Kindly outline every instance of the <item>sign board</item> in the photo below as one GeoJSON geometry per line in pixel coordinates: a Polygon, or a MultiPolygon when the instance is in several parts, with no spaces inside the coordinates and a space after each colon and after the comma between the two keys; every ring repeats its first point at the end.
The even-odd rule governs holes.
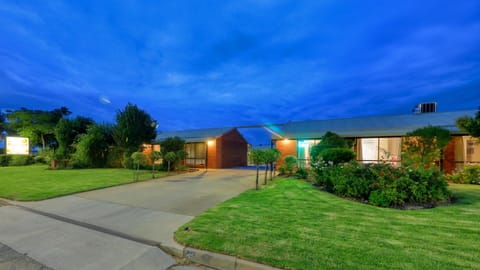
{"type": "Polygon", "coordinates": [[[28,155],[29,153],[29,139],[25,137],[11,137],[7,136],[6,139],[6,154],[11,154],[28,155]]]}

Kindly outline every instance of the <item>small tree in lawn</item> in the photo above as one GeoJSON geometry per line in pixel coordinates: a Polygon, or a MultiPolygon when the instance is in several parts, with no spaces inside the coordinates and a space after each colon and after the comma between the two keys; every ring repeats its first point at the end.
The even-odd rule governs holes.
{"type": "Polygon", "coordinates": [[[157,151],[151,151],[149,155],[149,157],[152,163],[152,178],[155,178],[155,163],[156,161],[161,159],[161,152],[157,151]]]}
{"type": "Polygon", "coordinates": [[[255,164],[256,168],[256,189],[258,190],[259,169],[259,166],[265,162],[265,155],[263,150],[259,149],[252,149],[249,153],[249,158],[252,163],[255,164]]]}
{"type": "Polygon", "coordinates": [[[145,159],[145,155],[141,152],[135,152],[133,153],[132,153],[131,157],[134,163],[135,167],[134,179],[135,181],[139,179],[139,171],[140,165],[145,159]]]}
{"type": "MultiPolygon", "coordinates": [[[[161,152],[164,157],[168,152],[172,152],[175,154],[180,154],[178,158],[177,156],[177,160],[180,160],[185,158],[181,156],[184,155],[178,151],[180,151],[184,150],[185,146],[185,141],[179,137],[170,137],[165,139],[160,143],[161,147],[161,152]]],[[[164,159],[162,165],[163,169],[167,168],[168,164],[167,165],[168,161],[164,159]]],[[[170,161],[173,162],[177,162],[175,161],[170,161]]]]}
{"type": "Polygon", "coordinates": [[[183,150],[178,150],[176,153],[176,164],[175,164],[178,169],[178,166],[181,162],[183,160],[187,157],[187,151],[186,151],[182,149],[183,150]]]}
{"type": "Polygon", "coordinates": [[[167,173],[169,173],[171,164],[175,162],[177,158],[177,154],[176,156],[175,152],[167,152],[163,157],[163,158],[167,163],[167,173]]]}
{"type": "Polygon", "coordinates": [[[274,179],[273,178],[274,167],[274,163],[280,158],[281,154],[281,153],[278,149],[274,148],[273,149],[269,149],[265,150],[266,162],[268,165],[269,163],[270,171],[270,180],[274,179]]]}

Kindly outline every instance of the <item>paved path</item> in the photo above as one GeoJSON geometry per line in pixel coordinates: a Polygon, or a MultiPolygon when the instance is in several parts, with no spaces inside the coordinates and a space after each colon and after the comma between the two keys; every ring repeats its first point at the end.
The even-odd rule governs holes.
{"type": "MultiPolygon", "coordinates": [[[[89,224],[138,238],[157,242],[174,247],[179,246],[173,240],[173,233],[177,228],[205,210],[254,186],[254,171],[244,170],[210,170],[167,177],[152,181],[142,182],[37,202],[16,203],[26,207],[68,219],[89,224]]],[[[158,269],[165,269],[174,263],[172,258],[156,248],[63,222],[34,214],[11,206],[0,207],[0,241],[18,251],[23,253],[27,252],[34,259],[54,269],[148,269],[155,264],[158,269]],[[105,266],[105,260],[116,261],[114,265],[105,266]],[[116,253],[117,249],[124,250],[116,253]],[[121,256],[118,260],[114,256],[121,256]]]]}

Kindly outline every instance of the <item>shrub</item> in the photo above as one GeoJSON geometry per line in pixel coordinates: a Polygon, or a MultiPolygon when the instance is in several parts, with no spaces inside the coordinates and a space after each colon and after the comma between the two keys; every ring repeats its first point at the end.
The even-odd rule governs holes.
{"type": "Polygon", "coordinates": [[[352,147],[353,141],[348,140],[342,137],[335,133],[328,131],[327,131],[318,144],[314,145],[311,150],[311,158],[312,162],[316,162],[319,160],[321,152],[322,152],[327,149],[336,148],[343,148],[348,149],[352,147]]]}
{"type": "Polygon", "coordinates": [[[8,165],[11,166],[23,166],[33,164],[33,160],[32,156],[28,155],[12,155],[8,165]]]}
{"type": "Polygon", "coordinates": [[[328,162],[333,162],[333,164],[337,164],[344,163],[351,161],[355,158],[355,154],[352,150],[345,148],[330,148],[322,151],[320,154],[321,159],[328,162]]]}
{"type": "Polygon", "coordinates": [[[285,164],[284,165],[285,170],[288,175],[291,175],[293,172],[295,168],[297,162],[297,158],[294,156],[293,156],[289,155],[291,156],[286,156],[284,159],[285,164]]]}
{"type": "Polygon", "coordinates": [[[480,165],[468,165],[470,166],[466,166],[463,170],[464,178],[465,179],[464,182],[471,184],[480,184],[480,165]]]}
{"type": "Polygon", "coordinates": [[[295,174],[295,178],[296,177],[300,179],[307,179],[308,177],[308,171],[304,168],[298,168],[295,174]]]}
{"type": "Polygon", "coordinates": [[[45,164],[47,163],[45,159],[45,157],[38,155],[34,157],[33,156],[34,163],[37,164],[45,164]]]}
{"type": "Polygon", "coordinates": [[[384,207],[397,207],[409,203],[434,204],[440,202],[447,201],[451,198],[451,194],[447,188],[447,184],[441,173],[437,168],[420,169],[413,169],[402,167],[396,168],[386,164],[372,164],[364,165],[353,161],[342,165],[334,165],[333,163],[321,162],[315,163],[313,167],[316,184],[324,186],[326,190],[341,196],[354,198],[362,200],[368,200],[371,204],[384,207]]]}
{"type": "Polygon", "coordinates": [[[54,150],[52,149],[44,149],[46,150],[41,150],[37,156],[40,161],[41,161],[42,157],[43,159],[46,164],[49,164],[54,158],[54,150]]]}
{"type": "Polygon", "coordinates": [[[279,167],[278,165],[278,170],[280,175],[284,175],[286,174],[286,170],[285,165],[280,165],[279,167]]]}
{"type": "Polygon", "coordinates": [[[480,165],[468,165],[463,168],[463,169],[448,175],[446,177],[448,181],[456,183],[469,184],[480,184],[480,165]]]}
{"type": "MultiPolygon", "coordinates": [[[[107,162],[106,160],[107,167],[114,168],[124,168],[124,154],[123,150],[118,147],[110,147],[110,148],[107,155],[107,162]]],[[[130,163],[132,167],[129,168],[133,168],[133,163],[130,163]]]]}
{"type": "Polygon", "coordinates": [[[124,168],[129,169],[134,169],[135,167],[134,162],[130,155],[127,154],[129,153],[124,153],[124,156],[122,164],[124,168]]]}
{"type": "Polygon", "coordinates": [[[3,155],[0,155],[0,167],[5,167],[9,165],[9,162],[11,158],[12,157],[5,154],[1,154],[3,155]]]}

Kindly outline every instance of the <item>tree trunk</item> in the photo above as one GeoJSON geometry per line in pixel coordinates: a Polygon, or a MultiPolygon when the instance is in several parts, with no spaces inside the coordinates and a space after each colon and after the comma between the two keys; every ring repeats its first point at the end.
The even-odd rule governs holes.
{"type": "Polygon", "coordinates": [[[46,146],[45,145],[46,143],[45,142],[44,135],[42,134],[39,136],[41,137],[42,145],[42,151],[44,151],[46,146]]]}
{"type": "Polygon", "coordinates": [[[273,179],[273,171],[274,171],[273,167],[274,163],[272,161],[270,164],[270,181],[274,180],[273,179]]]}
{"type": "Polygon", "coordinates": [[[170,161],[168,161],[167,174],[169,174],[170,168],[170,161]]]}
{"type": "Polygon", "coordinates": [[[265,186],[267,182],[268,168],[268,164],[266,161],[265,166],[265,171],[264,180],[264,184],[265,186]]]}
{"type": "Polygon", "coordinates": [[[259,167],[257,164],[256,169],[256,190],[258,190],[258,186],[259,174],[259,167]]]}
{"type": "Polygon", "coordinates": [[[152,162],[152,179],[156,178],[155,177],[154,168],[154,162],[152,162]]]}
{"type": "Polygon", "coordinates": [[[138,181],[139,177],[139,163],[137,163],[136,174],[136,179],[134,180],[138,181]]]}

